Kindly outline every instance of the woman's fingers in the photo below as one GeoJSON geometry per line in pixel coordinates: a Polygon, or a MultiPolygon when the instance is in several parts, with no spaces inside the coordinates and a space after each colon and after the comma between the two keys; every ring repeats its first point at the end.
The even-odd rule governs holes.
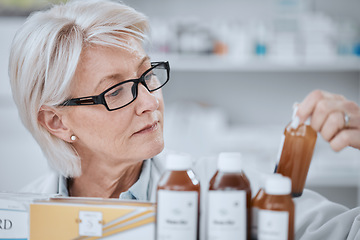
{"type": "Polygon", "coordinates": [[[300,122],[304,122],[307,118],[311,116],[311,125],[315,130],[319,132],[326,141],[330,142],[331,147],[336,151],[339,151],[347,146],[351,146],[360,149],[360,107],[354,102],[347,100],[343,96],[329,93],[324,91],[317,90],[310,93],[298,107],[297,115],[300,119],[300,122]]]}
{"type": "Polygon", "coordinates": [[[334,138],[337,133],[343,129],[344,125],[344,117],[342,113],[338,111],[336,112],[334,112],[330,113],[322,126],[320,133],[325,140],[329,142],[330,140],[334,138]]]}
{"type": "Polygon", "coordinates": [[[360,108],[355,102],[351,101],[345,101],[343,110],[344,114],[344,121],[345,119],[345,113],[348,119],[347,126],[344,127],[351,128],[355,128],[360,129],[360,108]]]}
{"type": "Polygon", "coordinates": [[[315,108],[317,103],[322,99],[323,99],[323,92],[319,90],[317,90],[312,92],[308,95],[305,98],[298,106],[297,115],[300,119],[300,122],[305,122],[308,117],[311,116],[315,108]]]}
{"type": "Polygon", "coordinates": [[[339,151],[348,146],[350,146],[355,148],[360,149],[360,130],[354,129],[343,129],[330,141],[330,145],[334,151],[339,151]]]}
{"type": "Polygon", "coordinates": [[[328,118],[331,122],[330,126],[334,126],[337,128],[332,131],[338,130],[341,126],[337,126],[343,121],[339,118],[339,114],[334,114],[338,117],[330,116],[333,113],[338,112],[341,114],[344,108],[343,103],[346,99],[340,95],[332,94],[324,91],[316,90],[309,94],[304,100],[298,107],[298,111],[297,114],[300,118],[300,122],[304,122],[307,118],[311,116],[311,125],[315,131],[320,132],[328,118]]]}
{"type": "Polygon", "coordinates": [[[320,132],[323,128],[323,127],[327,120],[334,124],[330,125],[341,128],[342,128],[343,121],[342,105],[342,101],[331,98],[330,99],[322,98],[315,106],[315,108],[311,115],[311,125],[315,131],[316,131],[320,132]],[[340,114],[342,116],[339,118],[340,114]],[[335,114],[335,116],[332,115],[335,114]]]}

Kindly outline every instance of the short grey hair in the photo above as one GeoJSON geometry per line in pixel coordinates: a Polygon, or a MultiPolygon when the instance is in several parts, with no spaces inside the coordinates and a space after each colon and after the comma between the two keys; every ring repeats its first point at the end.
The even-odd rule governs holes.
{"type": "Polygon", "coordinates": [[[75,177],[81,175],[81,160],[73,146],[49,133],[38,121],[38,114],[42,105],[56,106],[65,101],[70,95],[70,85],[79,61],[81,52],[89,45],[111,46],[129,49],[126,38],[130,36],[139,40],[144,44],[148,41],[149,26],[147,17],[130,7],[118,2],[102,0],[94,1],[71,1],[65,4],[52,6],[49,10],[32,13],[24,24],[17,32],[12,43],[9,64],[9,74],[13,97],[18,109],[19,115],[23,124],[30,132],[40,146],[50,166],[65,177],[75,177]]]}

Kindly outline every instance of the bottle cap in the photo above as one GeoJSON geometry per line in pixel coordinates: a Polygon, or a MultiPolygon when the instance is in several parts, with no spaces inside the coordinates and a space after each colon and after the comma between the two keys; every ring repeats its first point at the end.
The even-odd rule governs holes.
{"type": "Polygon", "coordinates": [[[191,169],[192,165],[192,161],[190,156],[186,154],[169,154],[167,157],[166,165],[166,169],[171,170],[179,171],[183,171],[191,169]]]}
{"type": "Polygon", "coordinates": [[[281,176],[277,176],[275,175],[270,177],[266,180],[265,187],[265,192],[270,195],[287,195],[291,193],[291,187],[292,187],[291,183],[291,179],[287,177],[281,176]]]}
{"type": "Polygon", "coordinates": [[[261,188],[265,188],[265,185],[268,178],[273,177],[279,177],[279,178],[283,177],[283,175],[279,173],[266,174],[262,173],[260,176],[259,181],[259,187],[261,188]]]}
{"type": "Polygon", "coordinates": [[[218,170],[222,172],[240,172],[242,169],[242,157],[241,153],[237,152],[223,152],[219,154],[218,165],[218,170]]]}

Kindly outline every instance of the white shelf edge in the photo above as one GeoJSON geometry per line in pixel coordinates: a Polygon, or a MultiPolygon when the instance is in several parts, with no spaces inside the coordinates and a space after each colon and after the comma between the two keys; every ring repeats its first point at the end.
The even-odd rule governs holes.
{"type": "Polygon", "coordinates": [[[331,60],[314,60],[310,61],[298,60],[293,60],[289,61],[264,58],[254,58],[246,60],[237,60],[229,57],[225,57],[210,55],[191,55],[169,54],[151,54],[152,60],[166,60],[170,62],[171,70],[180,72],[182,71],[199,72],[204,71],[217,72],[221,71],[250,72],[294,72],[298,71],[303,72],[360,72],[360,57],[341,57],[331,60]]]}

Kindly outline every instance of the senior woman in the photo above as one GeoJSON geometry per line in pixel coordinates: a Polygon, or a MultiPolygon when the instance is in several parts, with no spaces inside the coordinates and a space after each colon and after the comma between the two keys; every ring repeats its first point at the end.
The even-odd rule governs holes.
{"type": "MultiPolygon", "coordinates": [[[[60,175],[60,189],[62,194],[74,196],[111,197],[135,198],[146,201],[149,197],[136,188],[145,188],[148,183],[146,179],[138,186],[133,186],[142,175],[150,175],[150,161],[144,161],[160,153],[164,147],[163,136],[163,119],[164,105],[161,89],[169,79],[169,64],[165,62],[151,62],[142,45],[147,39],[148,25],[147,18],[142,14],[127,6],[111,2],[88,2],[82,1],[54,7],[48,11],[33,14],[16,35],[12,47],[9,67],[9,71],[14,99],[18,107],[21,120],[39,143],[50,164],[60,175]],[[128,191],[131,186],[136,189],[128,191]]],[[[48,191],[42,183],[33,185],[48,191]]]]}
{"type": "MultiPolygon", "coordinates": [[[[56,6],[47,11],[34,13],[16,34],[12,45],[9,66],[9,72],[13,96],[18,108],[20,117],[23,123],[40,145],[54,172],[39,179],[25,188],[24,191],[48,193],[59,193],[65,196],[74,196],[131,199],[147,201],[155,201],[157,180],[164,171],[164,155],[163,125],[164,104],[161,89],[168,81],[170,69],[168,62],[152,62],[144,49],[149,30],[147,18],[142,14],[125,5],[109,1],[79,1],[56,6]]],[[[314,91],[308,95],[299,106],[298,115],[301,121],[312,115],[312,125],[330,143],[334,150],[338,151],[348,145],[360,149],[360,107],[341,96],[321,91],[314,91]]],[[[297,211],[296,237],[304,239],[325,239],[329,232],[341,238],[350,234],[359,234],[355,219],[360,213],[358,209],[350,210],[328,201],[316,193],[306,191],[301,198],[296,199],[297,211]]],[[[194,167],[202,182],[206,183],[213,172],[207,170],[210,163],[198,160],[194,167]]],[[[259,177],[255,171],[248,171],[250,181],[259,177]]]]}

